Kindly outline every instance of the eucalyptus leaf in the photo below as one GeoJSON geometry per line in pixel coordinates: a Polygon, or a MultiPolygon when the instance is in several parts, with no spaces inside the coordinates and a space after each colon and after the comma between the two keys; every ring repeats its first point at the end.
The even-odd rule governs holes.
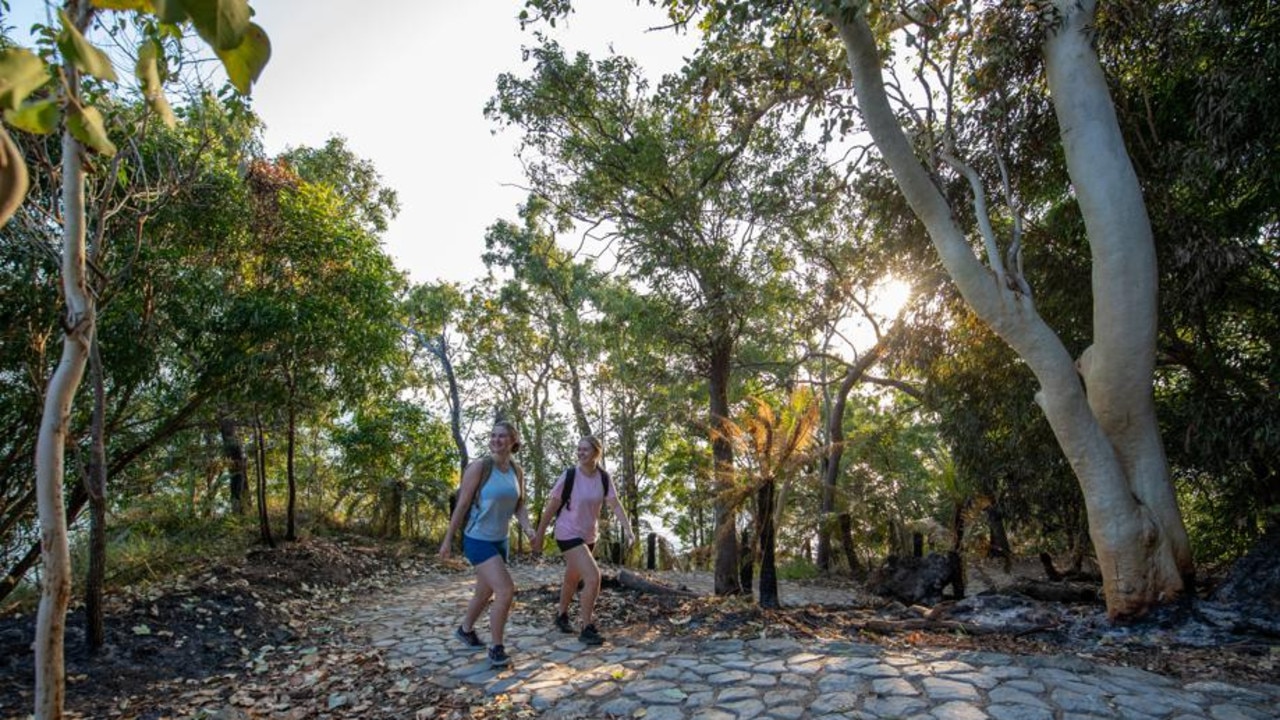
{"type": "Polygon", "coordinates": [[[24,200],[29,186],[29,175],[22,155],[3,126],[0,126],[0,227],[4,226],[24,200]]]}
{"type": "Polygon", "coordinates": [[[182,0],[151,0],[154,7],[154,12],[161,22],[170,25],[176,25],[188,19],[188,13],[182,0]]]}
{"type": "Polygon", "coordinates": [[[163,83],[160,75],[159,66],[160,48],[157,42],[147,41],[140,47],[138,60],[135,67],[135,71],[143,91],[144,98],[153,111],[157,114],[167,127],[174,128],[177,122],[171,108],[163,91],[163,83]]]}
{"type": "Polygon", "coordinates": [[[67,118],[67,126],[74,137],[86,146],[105,156],[112,156],[118,151],[107,135],[104,121],[99,111],[95,108],[87,106],[86,107],[72,108],[69,112],[67,118]]]}
{"type": "Polygon", "coordinates": [[[184,0],[184,6],[200,36],[218,52],[232,51],[240,47],[250,26],[250,12],[247,0],[184,0]]]}
{"type": "Polygon", "coordinates": [[[117,78],[110,59],[105,53],[87,40],[76,27],[64,10],[59,12],[62,23],[62,31],[58,38],[58,46],[64,57],[76,67],[87,74],[105,81],[116,82],[117,78]]]}
{"type": "Polygon", "coordinates": [[[44,100],[23,105],[16,110],[4,110],[4,119],[10,125],[25,132],[36,134],[48,134],[55,131],[60,117],[60,111],[58,103],[52,100],[44,100]]]}
{"type": "Polygon", "coordinates": [[[94,7],[105,10],[131,11],[152,12],[153,6],[150,0],[91,0],[91,3],[94,7]]]}
{"type": "Polygon", "coordinates": [[[30,93],[36,90],[48,81],[49,77],[46,64],[38,56],[26,49],[16,48],[0,52],[0,109],[17,109],[30,93]]]}
{"type": "Polygon", "coordinates": [[[271,49],[268,36],[262,28],[255,24],[251,23],[242,43],[237,47],[229,51],[215,50],[216,53],[222,62],[232,84],[243,94],[249,94],[253,83],[257,80],[270,57],[271,49]]]}

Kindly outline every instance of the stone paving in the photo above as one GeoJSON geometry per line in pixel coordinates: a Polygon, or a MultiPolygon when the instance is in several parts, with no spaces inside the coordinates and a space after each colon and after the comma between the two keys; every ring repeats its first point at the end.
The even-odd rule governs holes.
{"type": "MultiPolygon", "coordinates": [[[[485,649],[466,648],[452,635],[472,588],[472,575],[461,573],[429,575],[384,597],[361,603],[350,620],[393,660],[413,664],[432,682],[450,688],[468,684],[532,707],[548,718],[645,718],[649,720],[825,720],[839,718],[893,718],[931,720],[1033,720],[1158,719],[1267,720],[1280,717],[1280,684],[1243,687],[1215,681],[1183,682],[1138,669],[1100,665],[1075,656],[1025,656],[955,651],[893,650],[862,643],[764,638],[752,640],[694,640],[674,638],[652,627],[601,628],[609,642],[593,648],[551,627],[552,606],[541,612],[514,613],[508,624],[506,645],[515,665],[500,671],[489,669],[485,649]],[[545,622],[521,623],[520,616],[545,617],[545,622]]],[[[518,565],[512,571],[519,589],[559,583],[560,565],[518,565]]],[[[821,589],[783,586],[781,594],[787,604],[827,603],[821,589]]],[[[487,614],[475,627],[481,638],[487,638],[487,614]]]]}

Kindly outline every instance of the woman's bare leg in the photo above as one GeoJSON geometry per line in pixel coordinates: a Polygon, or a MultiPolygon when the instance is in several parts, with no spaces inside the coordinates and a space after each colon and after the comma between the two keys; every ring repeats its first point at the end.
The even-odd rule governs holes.
{"type": "MultiPolygon", "coordinates": [[[[585,544],[573,548],[564,554],[567,566],[566,575],[566,581],[571,573],[582,580],[583,586],[579,600],[580,604],[580,615],[582,628],[593,623],[594,607],[600,591],[601,575],[590,549],[585,544]]],[[[577,588],[577,579],[574,584],[562,587],[562,601],[564,596],[564,587],[577,588]]],[[[563,605],[567,611],[567,604],[563,605]]]]}
{"type": "MultiPolygon", "coordinates": [[[[508,571],[506,563],[500,555],[496,555],[477,566],[477,598],[483,583],[492,599],[489,609],[491,645],[504,645],[505,623],[509,615],[514,599],[514,583],[508,571]]],[[[468,608],[468,618],[474,609],[476,618],[483,608],[483,601],[478,603],[474,596],[468,608]]]]}

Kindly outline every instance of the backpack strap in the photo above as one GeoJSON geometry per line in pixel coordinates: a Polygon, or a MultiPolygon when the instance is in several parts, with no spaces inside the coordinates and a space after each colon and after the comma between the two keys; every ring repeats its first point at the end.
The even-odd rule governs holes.
{"type": "MultiPolygon", "coordinates": [[[[569,509],[571,494],[573,489],[576,473],[576,467],[571,467],[566,470],[566,475],[561,495],[561,511],[569,509]]],[[[608,472],[603,468],[599,468],[602,482],[604,496],[607,497],[610,485],[610,478],[608,472]]]]}
{"type": "Polygon", "coordinates": [[[494,461],[492,456],[485,456],[482,460],[482,464],[481,477],[473,495],[471,505],[473,507],[478,507],[481,491],[491,476],[494,468],[494,461]]]}
{"type": "Polygon", "coordinates": [[[576,473],[576,467],[571,466],[567,469],[561,495],[561,505],[557,513],[569,509],[570,499],[574,484],[576,473]]]}

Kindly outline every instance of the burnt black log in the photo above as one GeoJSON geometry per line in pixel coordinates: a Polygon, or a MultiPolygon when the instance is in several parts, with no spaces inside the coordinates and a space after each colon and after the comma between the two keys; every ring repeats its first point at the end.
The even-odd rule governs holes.
{"type": "Polygon", "coordinates": [[[953,552],[943,553],[931,553],[923,558],[890,556],[881,567],[875,570],[868,579],[868,589],[875,594],[895,599],[907,604],[933,605],[943,600],[943,590],[949,586],[953,589],[953,597],[959,597],[963,592],[959,553],[953,552]]]}

